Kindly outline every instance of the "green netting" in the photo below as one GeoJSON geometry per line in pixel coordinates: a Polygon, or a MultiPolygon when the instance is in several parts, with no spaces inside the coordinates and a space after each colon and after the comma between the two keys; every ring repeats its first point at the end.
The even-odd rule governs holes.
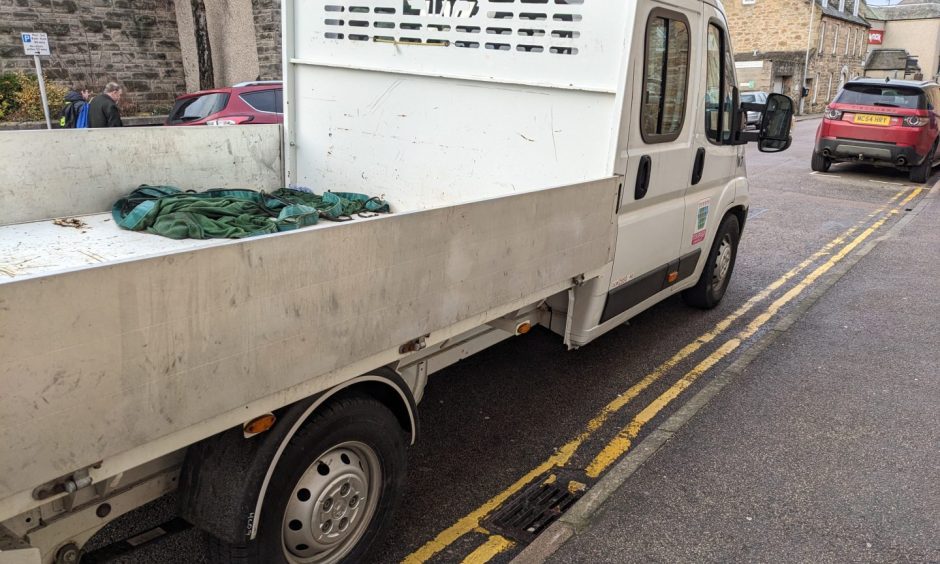
{"type": "Polygon", "coordinates": [[[370,213],[385,213],[389,211],[389,205],[381,199],[361,194],[328,192],[322,195],[286,188],[280,189],[270,194],[246,189],[214,189],[203,192],[184,192],[174,187],[142,185],[113,205],[112,214],[118,225],[125,229],[149,232],[176,239],[241,238],[289,230],[316,224],[320,217],[335,220],[351,219],[352,214],[370,213]]]}

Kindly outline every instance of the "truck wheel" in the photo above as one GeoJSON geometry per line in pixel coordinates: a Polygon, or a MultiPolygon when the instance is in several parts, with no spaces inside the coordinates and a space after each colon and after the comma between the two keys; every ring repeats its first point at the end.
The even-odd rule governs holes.
{"type": "Polygon", "coordinates": [[[722,299],[730,280],[735,262],[740,235],[739,221],[734,214],[729,214],[722,221],[717,232],[702,273],[696,285],[682,292],[682,297],[685,303],[697,308],[706,309],[714,308],[722,299]]]}
{"type": "Polygon", "coordinates": [[[832,164],[832,160],[814,151],[812,155],[811,164],[811,170],[818,172],[827,172],[832,164]]]}
{"type": "Polygon", "coordinates": [[[921,164],[910,169],[909,176],[911,182],[925,184],[932,173],[932,167],[936,152],[937,145],[935,143],[933,147],[921,164]]]}
{"type": "Polygon", "coordinates": [[[260,564],[278,563],[282,564],[360,562],[383,535],[399,502],[406,471],[406,444],[403,430],[392,412],[380,402],[368,397],[354,396],[333,402],[311,417],[289,442],[272,475],[262,507],[258,533],[255,539],[244,545],[233,545],[211,538],[215,561],[260,564]]]}

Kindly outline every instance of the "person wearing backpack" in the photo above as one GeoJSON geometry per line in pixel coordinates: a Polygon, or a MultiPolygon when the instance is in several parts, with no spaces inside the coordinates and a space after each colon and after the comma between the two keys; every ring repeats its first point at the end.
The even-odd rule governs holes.
{"type": "Polygon", "coordinates": [[[59,125],[63,128],[87,127],[87,118],[88,100],[90,96],[90,91],[83,87],[75,87],[66,94],[65,99],[65,104],[60,113],[59,125]],[[79,124],[81,115],[85,115],[85,125],[79,124]]]}
{"type": "Polygon", "coordinates": [[[95,97],[90,103],[88,113],[88,127],[93,128],[116,127],[122,127],[123,125],[117,103],[121,99],[123,92],[123,87],[117,83],[113,82],[109,82],[102,93],[95,97]]]}

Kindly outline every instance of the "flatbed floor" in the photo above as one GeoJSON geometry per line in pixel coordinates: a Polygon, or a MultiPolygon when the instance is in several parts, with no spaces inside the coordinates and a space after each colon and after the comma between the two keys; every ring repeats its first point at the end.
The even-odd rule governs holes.
{"type": "MultiPolygon", "coordinates": [[[[145,232],[136,232],[122,229],[115,224],[109,212],[68,218],[82,221],[83,227],[76,227],[57,225],[54,219],[0,226],[0,283],[54,274],[83,267],[114,263],[128,260],[237,242],[232,239],[212,239],[204,240],[190,239],[176,240],[145,232]]],[[[324,228],[334,222],[322,221],[316,225],[305,229],[324,228]]]]}

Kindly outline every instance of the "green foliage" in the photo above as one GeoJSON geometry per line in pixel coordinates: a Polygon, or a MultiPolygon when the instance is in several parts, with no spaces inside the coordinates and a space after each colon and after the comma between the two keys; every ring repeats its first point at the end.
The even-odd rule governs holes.
{"type": "MultiPolygon", "coordinates": [[[[5,74],[0,77],[0,119],[12,121],[44,121],[44,115],[38,81],[34,74],[18,72],[5,74]]],[[[46,91],[51,116],[54,122],[59,112],[64,105],[64,99],[68,91],[66,87],[46,81],[46,91]]]]}
{"type": "MultiPolygon", "coordinates": [[[[33,75],[21,74],[22,86],[16,97],[18,108],[11,118],[20,121],[39,121],[44,120],[44,115],[38,79],[33,75]]],[[[68,92],[68,88],[52,83],[46,80],[46,91],[51,117],[55,117],[64,105],[64,99],[68,92]]]]}
{"type": "Polygon", "coordinates": [[[16,96],[21,88],[21,74],[9,72],[0,75],[0,120],[4,119],[7,115],[16,111],[17,107],[17,101],[16,96]]]}

